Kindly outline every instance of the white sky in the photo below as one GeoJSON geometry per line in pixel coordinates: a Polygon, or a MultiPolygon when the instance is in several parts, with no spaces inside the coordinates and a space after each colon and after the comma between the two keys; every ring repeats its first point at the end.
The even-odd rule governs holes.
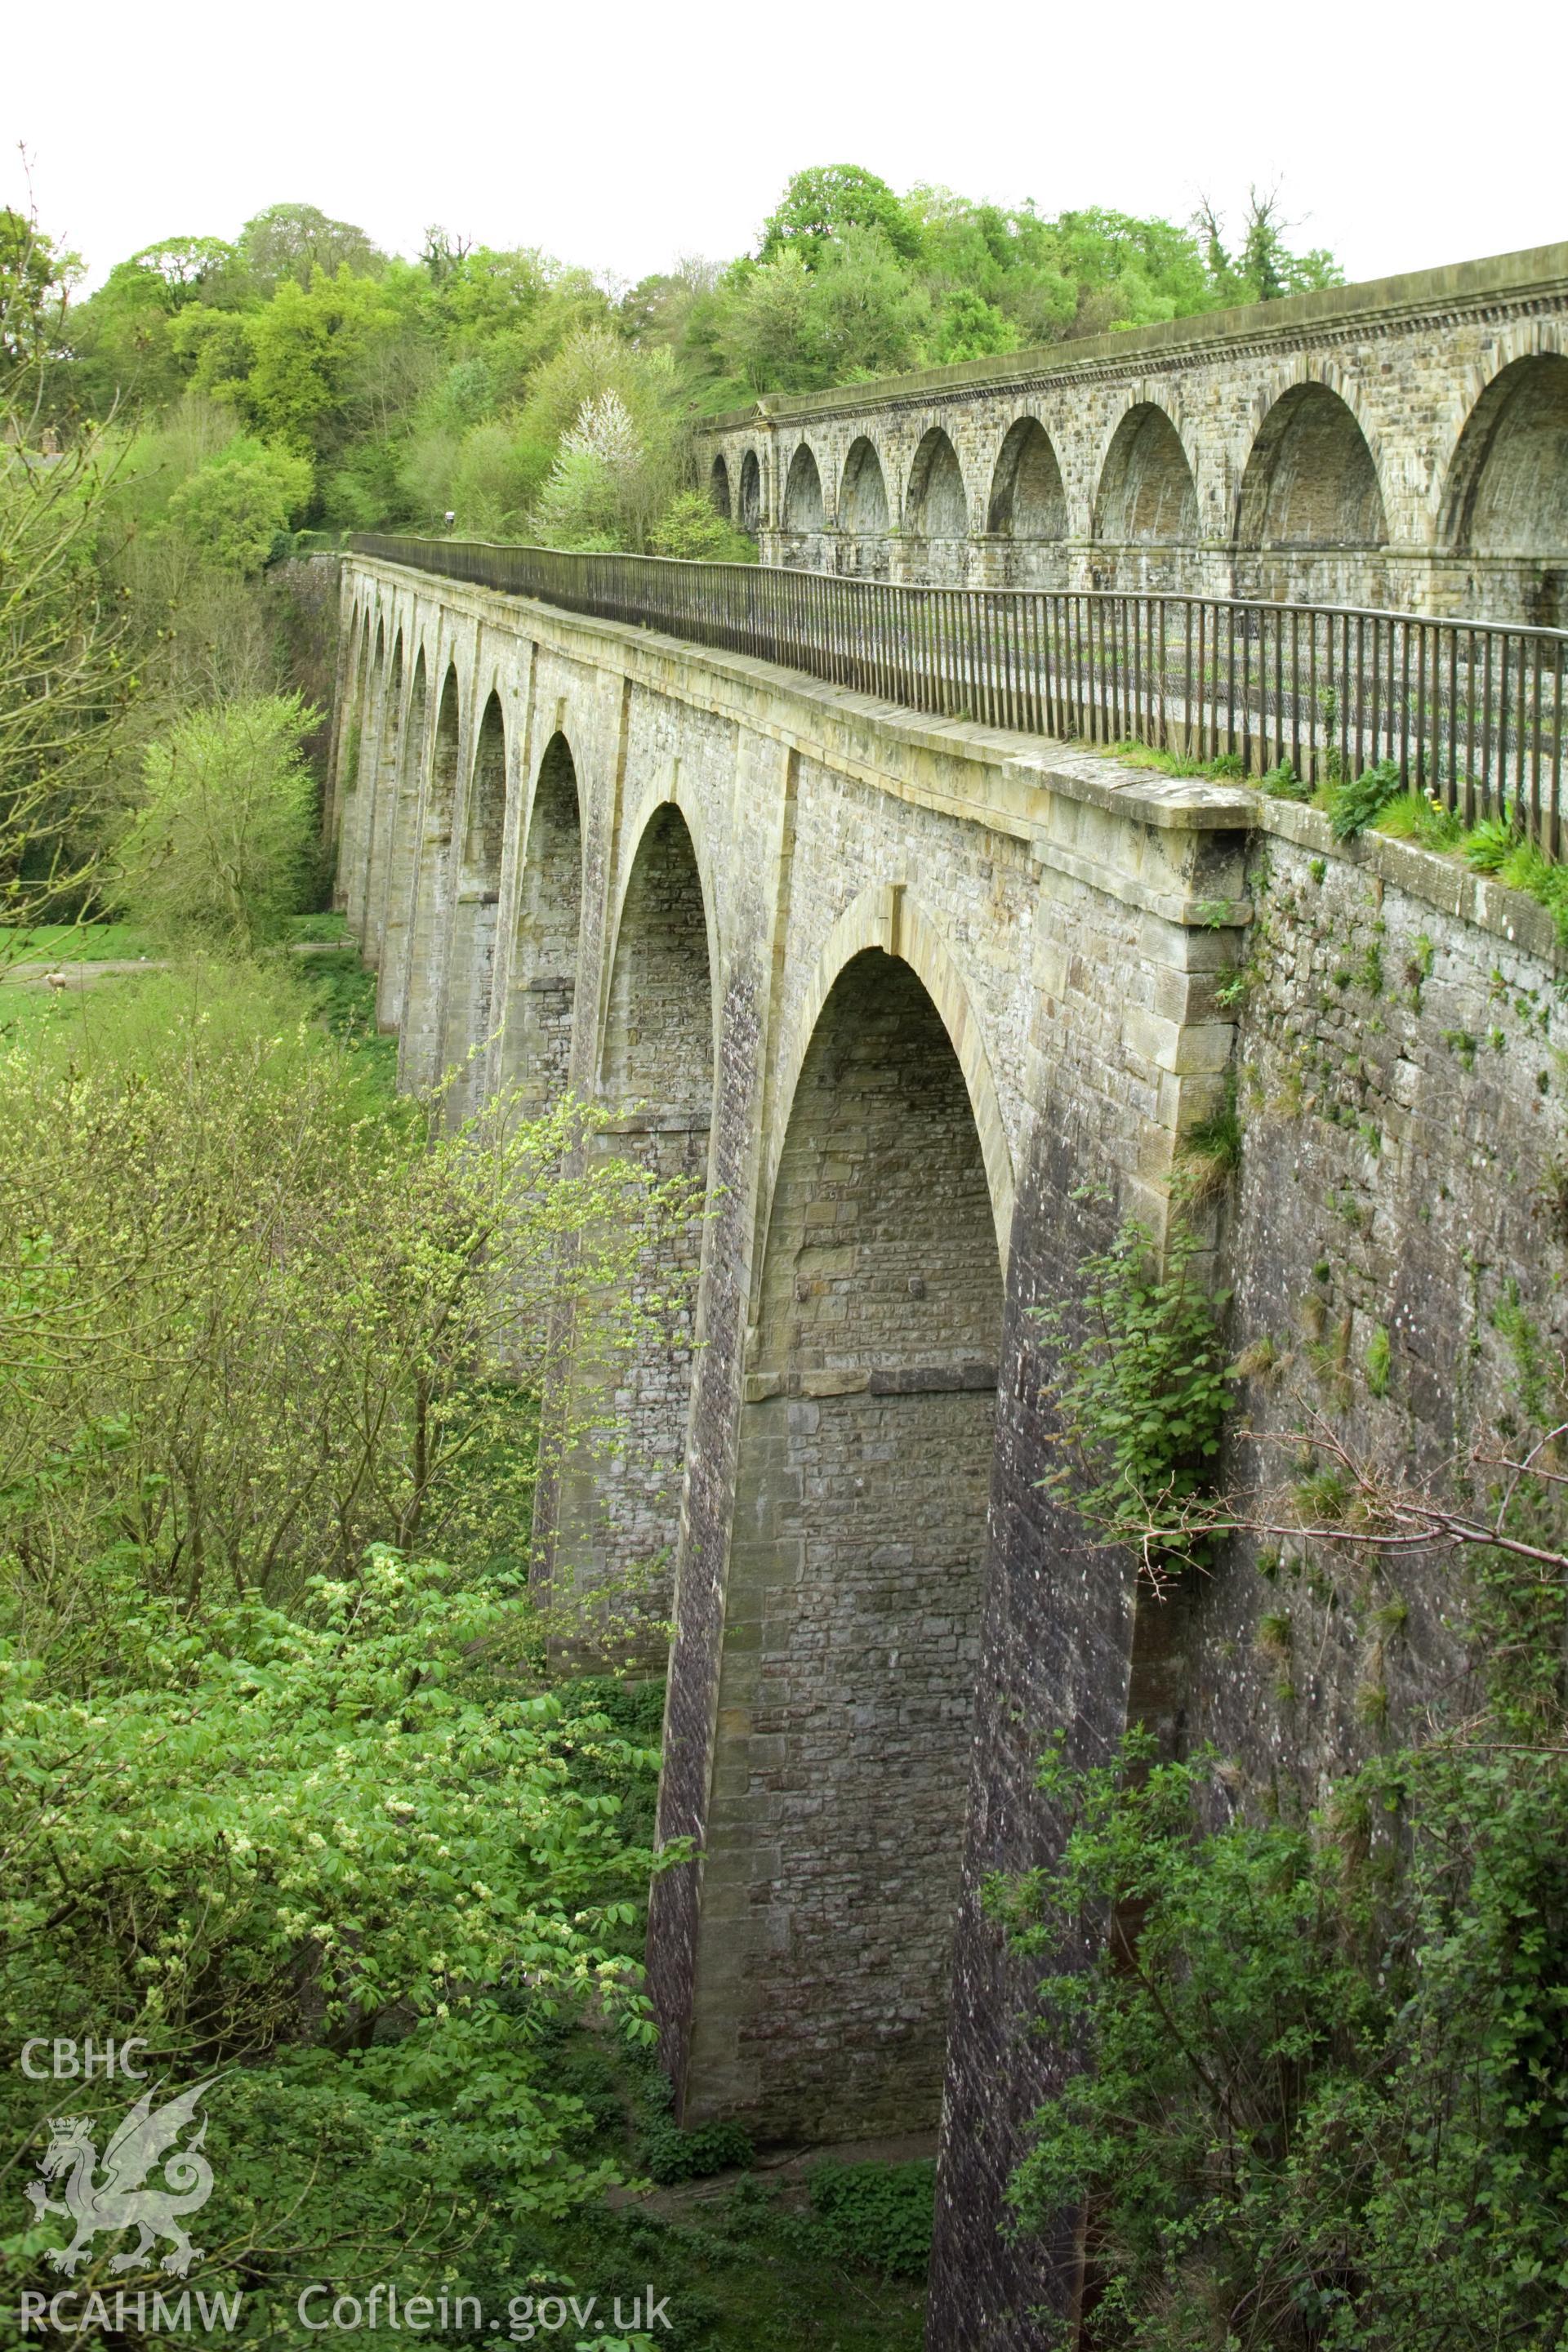
{"type": "Polygon", "coordinates": [[[743,0],[667,0],[662,8],[608,0],[385,0],[378,6],[292,0],[240,8],[231,0],[80,0],[11,57],[0,88],[0,201],[17,201],[19,141],[29,149],[42,224],[84,254],[94,279],[137,247],[171,234],[231,234],[273,201],[312,202],[409,255],[432,219],[477,242],[532,245],[630,281],[687,252],[725,257],[746,247],[791,173],[809,163],[858,162],[902,189],[919,178],[1048,212],[1091,203],[1185,219],[1202,190],[1236,213],[1250,182],[1280,182],[1298,244],[1330,244],[1356,279],[1568,238],[1562,131],[1568,12],[1562,0],[1522,0],[1495,11],[1436,0],[1317,0],[1311,8],[1227,0],[1195,8],[1166,0],[993,0],[990,7],[805,0],[763,9],[743,0]]]}

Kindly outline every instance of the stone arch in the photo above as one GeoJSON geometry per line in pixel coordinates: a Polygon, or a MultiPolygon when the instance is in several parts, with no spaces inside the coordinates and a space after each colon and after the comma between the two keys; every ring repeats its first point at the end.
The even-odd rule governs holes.
{"type": "MultiPolygon", "coordinates": [[[[598,1148],[637,1162],[660,1179],[707,1181],[715,1069],[713,973],[710,919],[693,837],[681,809],[667,799],[653,808],[632,856],[616,926],[599,1060],[598,1089],[610,1120],[598,1148]]],[[[668,1302],[658,1330],[645,1332],[616,1376],[611,1454],[593,1481],[598,1498],[595,1525],[580,1507],[575,1513],[576,1572],[595,1583],[626,1567],[663,1560],[668,1580],[678,1538],[691,1391],[697,1291],[704,1223],[695,1213],[667,1238],[649,1281],[668,1302]]]]}
{"type": "Polygon", "coordinates": [[[399,1072],[401,1083],[411,1087],[430,1086],[439,1075],[440,1022],[446,935],[450,914],[452,871],[452,834],[458,793],[462,738],[461,693],[455,662],[448,661],[437,706],[416,851],[407,978],[400,1037],[399,1072]]]}
{"type": "Polygon", "coordinates": [[[415,655],[406,714],[400,728],[396,754],[395,793],[389,795],[386,866],[380,926],[381,947],[377,1009],[379,1027],[384,1031],[399,1028],[406,992],[408,937],[416,879],[418,827],[429,696],[426,648],[420,644],[415,655]]]}
{"type": "Polygon", "coordinates": [[[1445,501],[1444,535],[1457,550],[1468,554],[1552,559],[1568,566],[1568,357],[1543,350],[1517,357],[1501,368],[1481,392],[1464,425],[1449,468],[1445,501]]]}
{"type": "Polygon", "coordinates": [[[340,867],[338,878],[349,927],[354,937],[363,939],[373,849],[378,822],[382,783],[382,750],[389,725],[395,723],[388,700],[388,621],[385,613],[377,612],[374,652],[369,664],[362,709],[361,731],[340,828],[340,867]]]}
{"type": "Polygon", "coordinates": [[[500,1054],[500,1084],[519,1093],[528,1117],[543,1117],[560,1100],[569,1084],[582,908],[582,814],[576,766],[567,738],[558,730],[545,747],[535,782],[519,885],[515,931],[510,963],[510,994],[500,1054]]]}
{"type": "Polygon", "coordinates": [[[725,520],[730,520],[731,511],[731,488],[728,467],[722,452],[715,455],[710,475],[710,498],[716,512],[725,520]]]}
{"type": "MultiPolygon", "coordinates": [[[[814,968],[798,1019],[792,1024],[793,1047],[782,1057],[778,1099],[792,1100],[807,1044],[840,972],[855,956],[875,947],[892,953],[909,964],[939,1011],[963,1076],[978,1130],[991,1194],[999,1259],[1005,1261],[1014,1218],[1015,1180],[1007,1132],[990,1062],[966,985],[940,929],[900,886],[877,885],[865,889],[833,925],[814,968]]],[[[771,1199],[782,1149],[782,1131],[773,1121],[764,1172],[763,1200],[771,1199]]]]}
{"type": "Polygon", "coordinates": [[[357,865],[365,803],[369,795],[360,789],[367,766],[374,761],[372,738],[384,652],[382,625],[374,606],[366,604],[358,612],[350,648],[349,698],[340,732],[332,817],[332,831],[339,881],[357,865]]]}
{"type": "Polygon", "coordinates": [[[1068,519],[1064,482],[1055,446],[1037,418],[1026,415],[1015,420],[1003,443],[992,476],[987,526],[988,531],[1019,540],[1059,541],[1067,537],[1068,519]]]}
{"type": "Polygon", "coordinates": [[[454,1124],[479,1106],[491,1023],[500,877],[507,793],[508,744],[500,695],[493,687],[484,706],[474,750],[462,850],[450,921],[441,1061],[443,1071],[462,1070],[447,1099],[447,1117],[454,1124]]]}
{"type": "Polygon", "coordinates": [[[825,527],[825,505],[822,480],[817,460],[808,443],[799,443],[793,456],[786,478],[781,527],[786,531],[805,534],[820,532],[825,527]]]}
{"type": "MultiPolygon", "coordinates": [[[[986,1167],[966,1085],[942,1017],[910,964],[873,946],[852,956],[836,976],[801,1058],[770,1203],[754,1357],[742,1422],[705,1877],[704,1916],[723,1920],[727,2073],[755,2084],[749,2102],[766,2137],[791,2140],[930,2129],[938,2116],[981,1612],[1003,1296],[986,1167]]],[[[694,2070],[706,2056],[700,1990],[694,2070]]]]}
{"type": "Polygon", "coordinates": [[[738,522],[741,529],[754,536],[762,528],[763,509],[761,467],[755,448],[746,448],[741,459],[738,522]]]}
{"type": "Polygon", "coordinates": [[[1138,401],[1128,409],[1112,436],[1100,469],[1094,515],[1094,537],[1110,545],[1177,546],[1193,542],[1198,536],[1198,503],[1194,472],[1176,426],[1167,411],[1151,401],[1138,401]]]}
{"type": "Polygon", "coordinates": [[[883,469],[878,451],[869,438],[862,436],[854,440],[845,462],[838,507],[838,521],[842,530],[862,536],[885,535],[889,528],[889,509],[883,469]]]}
{"type": "Polygon", "coordinates": [[[933,425],[923,436],[914,454],[905,504],[906,528],[925,539],[964,540],[969,532],[968,501],[957,454],[945,430],[933,425]]]}
{"type": "Polygon", "coordinates": [[[1248,455],[1238,498],[1237,540],[1242,548],[1372,548],[1385,545],[1389,533],[1377,466],[1362,425],[1344,398],[1321,382],[1305,381],[1285,389],[1268,410],[1248,455]]]}

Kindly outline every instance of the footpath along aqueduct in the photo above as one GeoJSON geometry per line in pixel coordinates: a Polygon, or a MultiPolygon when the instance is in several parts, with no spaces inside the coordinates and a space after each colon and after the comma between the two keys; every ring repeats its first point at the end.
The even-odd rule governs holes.
{"type": "MultiPolygon", "coordinates": [[[[1541,907],[1417,848],[1376,835],[1338,847],[1316,810],[1251,790],[1243,770],[1384,755],[1467,809],[1504,806],[1552,844],[1563,774],[1568,636],[1521,624],[1562,612],[1568,562],[1568,249],[1560,248],[1057,351],[798,403],[714,427],[702,463],[763,538],[759,571],[367,539],[343,557],[334,793],[340,888],[412,1087],[484,1046],[462,1083],[602,1100],[627,1150],[712,1183],[691,1324],[634,1368],[595,1511],[550,1531],[558,1560],[589,1581],[668,1553],[675,1613],[660,1827],[702,1851],[655,1890],[651,1978],[683,2117],[741,2116],[764,2140],[841,2141],[942,2128],[931,2345],[999,2352],[1041,2341],[1031,2306],[1071,2299],[1071,2244],[1010,2246],[999,2234],[1006,2179],[1058,2056],[1029,2027],[1035,1991],[983,1908],[985,1878],[1049,1858],[1055,1827],[1034,1764],[1055,1727],[1090,1762],[1137,1717],[1173,1743],[1215,1738],[1250,1784],[1315,1788],[1367,1746],[1369,1675],[1394,1727],[1451,1671],[1457,1637],[1436,1572],[1415,1575],[1405,1631],[1374,1645],[1353,1611],[1305,1596],[1293,1693],[1257,1645],[1272,1595],[1246,1547],[1163,1602],[1040,1485],[1054,1464],[1037,1307],[1079,1295],[1081,1261],[1134,1215],[1161,1234],[1189,1139],[1236,1114],[1235,1168],[1198,1211],[1236,1341],[1298,1332],[1352,1369],[1387,1334],[1386,1412],[1417,1462],[1445,1454],[1458,1393],[1498,1374],[1491,1307],[1515,1279],[1547,1319],[1564,1251],[1564,958],[1541,907]],[[1235,776],[1163,775],[1061,733],[1228,750],[1235,776]],[[1346,619],[1281,600],[1352,593],[1429,619],[1346,619]],[[863,488],[871,448],[888,511],[863,488]]],[[[1253,1384],[1253,1424],[1290,1426],[1290,1397],[1253,1384]]]]}

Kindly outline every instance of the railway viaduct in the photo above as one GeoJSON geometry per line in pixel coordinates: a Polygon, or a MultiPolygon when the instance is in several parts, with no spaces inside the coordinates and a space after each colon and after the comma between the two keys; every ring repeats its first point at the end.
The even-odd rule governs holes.
{"type": "MultiPolygon", "coordinates": [[[[930,2342],[936,2352],[1021,2352],[1043,2340],[1030,2309],[1071,2301],[1072,2242],[1005,2241],[1005,2181],[1062,2054],[1033,2028],[1037,1975],[1009,1955],[982,1898],[988,1875],[1047,1859],[1058,1831],[1034,1766],[1058,1726],[1079,1760],[1100,1759],[1133,1717],[1176,1743],[1212,1738],[1237,1759],[1237,1790],[1316,1788],[1450,1685],[1460,1638],[1440,1576],[1412,1570],[1402,1631],[1379,1634],[1354,1593],[1301,1590],[1289,1683],[1258,1637],[1279,1597],[1245,1547],[1163,1601],[1040,1483],[1057,1464],[1038,1309],[1081,1295],[1083,1261],[1136,1216],[1157,1236],[1205,1136],[1232,1139],[1194,1214],[1239,1349],[1258,1338],[1327,1380],[1354,1425],[1436,1463],[1453,1442],[1455,1401],[1504,1377],[1491,1310],[1517,1281],[1549,1329],[1562,1311],[1565,961],[1542,908],[1424,851],[1381,836],[1336,846],[1321,814],[1227,781],[1153,773],[1084,748],[908,712],[767,663],[358,552],[343,557],[334,804],[341,893],[412,1087],[466,1060],[469,1090],[512,1085],[542,1108],[568,1088],[605,1107],[617,1149],[707,1178],[714,1207],[691,1236],[692,1313],[627,1371],[595,1514],[552,1528],[556,1570],[590,1582],[667,1560],[674,1614],[660,1833],[694,1837],[702,1858],[658,1882],[648,1961],[683,2117],[740,2116],[761,2140],[827,2143],[942,2129],[930,2342]]],[[[1255,1428],[1291,1426],[1290,1387],[1253,1381],[1246,1401],[1255,1428]]],[[[1503,344],[1557,330],[1538,314],[1485,327],[1503,344]]]]}
{"type": "Polygon", "coordinates": [[[705,469],[721,509],[759,537],[763,561],[897,581],[1262,596],[1568,625],[1568,246],[1558,246],[805,396],[775,396],[709,422],[701,435],[705,469]]]}

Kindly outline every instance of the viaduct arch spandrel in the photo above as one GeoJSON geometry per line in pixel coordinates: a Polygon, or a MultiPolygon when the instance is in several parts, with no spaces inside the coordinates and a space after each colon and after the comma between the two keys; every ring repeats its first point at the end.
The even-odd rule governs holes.
{"type": "Polygon", "coordinates": [[[705,467],[750,467],[756,496],[739,511],[766,562],[916,582],[1261,596],[1562,625],[1568,614],[1568,246],[1559,246],[807,395],[770,394],[752,409],[707,421],[699,436],[705,467]],[[888,524],[856,489],[872,464],[888,485],[888,524]],[[802,500],[801,484],[844,482],[837,511],[802,500]]]}
{"type": "MultiPolygon", "coordinates": [[[[569,1088],[605,1109],[604,1148],[707,1181],[710,1213],[678,1242],[690,1307],[627,1372],[612,1449],[546,1497],[548,1573],[586,1585],[658,1565],[674,1614],[659,1828],[701,1855],[656,1883],[648,1958],[664,2049],[685,2121],[735,2116],[763,2143],[941,2134],[931,2352],[1033,2352],[1032,2306],[1071,2302],[1074,2234],[1005,2243],[1005,2183],[1065,2054],[1030,2029],[1038,1995],[981,1901],[987,1875],[1047,1861],[1060,1831],[1036,1773],[1053,1731],[1082,1763],[1102,1761],[1131,1717],[1175,1743],[1213,1738],[1260,1787],[1289,1769],[1310,1793],[1369,1737],[1349,1613],[1324,1628],[1300,1703],[1280,1697],[1258,1637],[1279,1594],[1240,1553],[1170,1601],[1148,1599],[1128,1558],[1094,1546],[1045,1481],[1058,1465],[1039,1310],[1081,1295],[1083,1262],[1133,1216],[1162,1234],[1185,1136],[1234,1102],[1244,1120],[1240,1170],[1198,1213],[1237,1344],[1331,1310],[1345,1361],[1361,1362],[1377,1330],[1419,1443],[1447,1448],[1447,1402],[1502,1349],[1477,1277],[1534,1281],[1548,1237],[1537,1210],[1568,1150],[1555,1068],[1559,957],[1545,911],[1392,840],[1337,848],[1320,813],[1228,784],[1136,772],[1085,749],[913,715],[770,666],[358,555],[344,558],[340,746],[359,745],[339,882],[413,1086],[461,1067],[468,1104],[503,1083],[543,1111],[569,1088]],[[1351,969],[1423,979],[1383,991],[1338,1092],[1351,969]],[[1456,1060],[1453,1036],[1489,1034],[1525,1005],[1518,1050],[1456,1060]]],[[[1347,523],[1398,540],[1410,483],[1345,384],[1276,373],[1258,401],[1259,465],[1219,467],[1190,395],[1175,417],[1142,387],[1101,422],[1095,462],[1123,435],[1113,514],[1119,551],[1219,479],[1260,563],[1293,547],[1337,561],[1347,523]],[[1315,486],[1322,451],[1344,455],[1352,488],[1337,506],[1315,486]]],[[[922,507],[927,527],[984,517],[1015,563],[1050,564],[1095,496],[1070,434],[1010,402],[983,464],[962,433],[868,443],[850,467],[790,457],[802,522],[922,507]]],[[[1528,461],[1559,433],[1556,374],[1497,372],[1450,497],[1472,541],[1518,533],[1528,461]]],[[[1407,1640],[1381,1658],[1395,1708],[1453,1663],[1448,1593],[1415,1575],[1407,1640]]],[[[726,462],[740,503],[782,469],[752,444],[726,462]]],[[[1293,1410],[1271,1390],[1247,1400],[1258,1427],[1293,1410]]]]}

